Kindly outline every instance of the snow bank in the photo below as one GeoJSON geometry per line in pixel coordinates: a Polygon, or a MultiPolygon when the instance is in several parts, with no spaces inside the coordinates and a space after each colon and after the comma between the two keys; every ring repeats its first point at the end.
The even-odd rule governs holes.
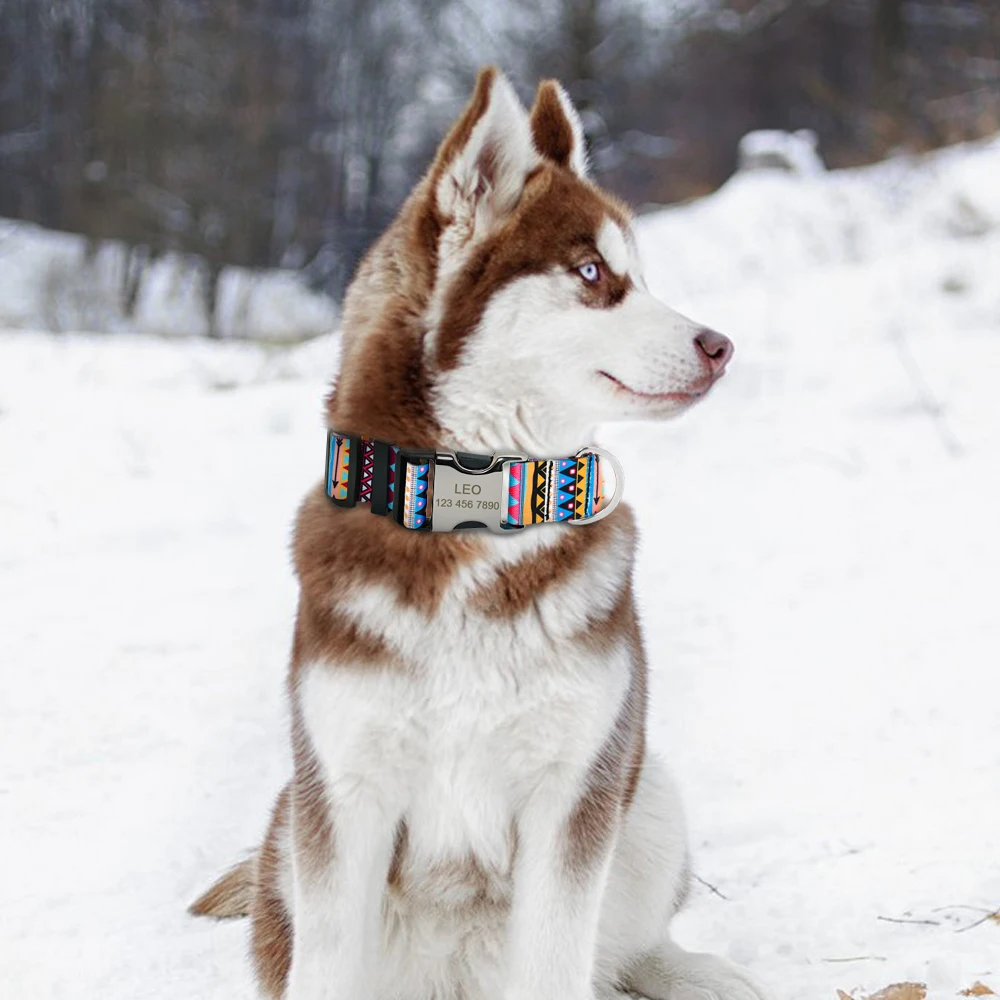
{"type": "Polygon", "coordinates": [[[713,196],[645,216],[641,224],[642,245],[654,258],[669,254],[669,268],[663,270],[661,292],[673,300],[753,282],[766,282],[770,287],[793,281],[808,269],[872,262],[903,254],[924,242],[947,236],[985,236],[1000,225],[1000,139],[974,146],[952,149],[921,158],[902,156],[870,168],[801,176],[774,170],[758,170],[737,174],[713,196]]]}
{"type": "MultiPolygon", "coordinates": [[[[838,988],[864,997],[894,981],[926,981],[929,1000],[952,1000],[979,979],[1000,993],[1000,926],[982,917],[1000,905],[999,618],[996,605],[1000,342],[999,143],[985,144],[851,172],[805,177],[768,171],[738,177],[716,196],[644,219],[640,227],[650,286],[736,341],[733,370],[704,405],[674,424],[606,427],[600,439],[621,458],[642,534],[636,584],[652,666],[650,744],[670,759],[686,795],[697,884],[677,928],[684,945],[727,953],[772,982],[778,1000],[833,1000],[838,988]]],[[[0,794],[0,996],[14,1000],[222,1000],[251,995],[244,924],[213,925],[188,919],[183,908],[225,866],[259,841],[273,797],[288,773],[283,676],[296,597],[287,558],[288,528],[301,494],[322,475],[321,400],[337,360],[334,337],[287,350],[247,344],[19,333],[0,337],[0,794]]]]}
{"type": "Polygon", "coordinates": [[[992,921],[964,930],[1000,905],[1000,751],[995,738],[1000,689],[1000,618],[996,610],[1000,422],[999,141],[854,170],[803,177],[772,171],[738,175],[715,196],[642,219],[639,235],[651,289],[698,319],[731,335],[737,347],[732,370],[715,398],[674,428],[609,429],[607,440],[632,471],[656,458],[661,474],[629,479],[629,496],[639,507],[646,551],[639,586],[655,651],[656,740],[680,767],[695,835],[695,870],[729,899],[705,895],[680,922],[689,945],[722,947],[768,974],[780,997],[811,1000],[843,990],[866,996],[894,981],[926,981],[932,1000],[952,998],[979,978],[1000,993],[1000,928],[992,921]]]}
{"type": "MultiPolygon", "coordinates": [[[[103,243],[95,255],[88,255],[87,244],[83,237],[49,231],[31,224],[0,220],[0,327],[60,331],[132,332],[174,336],[205,336],[211,330],[204,296],[203,261],[171,253],[150,263],[143,272],[134,308],[130,312],[123,306],[130,262],[127,247],[114,241],[103,243]]],[[[220,275],[214,330],[222,338],[292,342],[314,337],[335,328],[338,310],[329,297],[311,291],[295,272],[225,268],[220,275]]]]}
{"type": "Polygon", "coordinates": [[[744,172],[776,169],[803,176],[811,176],[825,172],[825,166],[818,152],[818,137],[812,130],[803,129],[793,132],[774,130],[759,130],[748,133],[741,140],[738,147],[739,171],[744,172]]]}

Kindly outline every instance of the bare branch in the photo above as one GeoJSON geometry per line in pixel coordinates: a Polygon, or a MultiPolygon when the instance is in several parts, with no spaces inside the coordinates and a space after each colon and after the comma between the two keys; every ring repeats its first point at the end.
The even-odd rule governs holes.
{"type": "Polygon", "coordinates": [[[940,921],[925,919],[897,918],[878,915],[877,920],[887,922],[898,924],[912,924],[919,925],[940,926],[940,921]]]}
{"type": "Polygon", "coordinates": [[[731,901],[729,897],[722,893],[716,886],[694,873],[692,873],[692,878],[699,883],[710,890],[713,894],[726,901],[731,901]]]}

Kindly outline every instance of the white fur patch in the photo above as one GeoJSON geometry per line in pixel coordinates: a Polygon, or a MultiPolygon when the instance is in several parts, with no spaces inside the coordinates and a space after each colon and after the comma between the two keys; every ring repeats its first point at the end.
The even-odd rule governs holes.
{"type": "MultiPolygon", "coordinates": [[[[457,366],[440,377],[435,392],[435,412],[446,431],[448,447],[491,454],[513,446],[528,455],[550,457],[570,455],[593,438],[594,426],[603,421],[671,416],[687,404],[671,400],[666,394],[683,392],[704,377],[704,368],[694,338],[702,327],[654,299],[640,284],[614,309],[592,309],[579,300],[579,278],[556,270],[515,280],[493,294],[477,330],[467,340],[457,366]],[[648,399],[618,388],[603,372],[648,399]]],[[[617,226],[607,242],[624,239],[617,226]]]]}
{"type": "Polygon", "coordinates": [[[598,250],[605,261],[618,276],[625,276],[631,271],[631,262],[628,244],[620,226],[613,219],[605,219],[597,236],[596,242],[598,250]]]}
{"type": "MultiPolygon", "coordinates": [[[[547,986],[545,996],[576,996],[560,978],[570,945],[588,942],[582,914],[568,913],[560,923],[559,939],[543,949],[534,927],[511,927],[511,919],[550,922],[570,888],[556,845],[594,757],[606,739],[626,692],[632,654],[625,643],[601,654],[543,632],[586,620],[587,586],[603,571],[620,582],[626,568],[599,565],[566,581],[577,591],[573,609],[554,593],[546,622],[489,619],[469,608],[461,581],[436,614],[422,624],[399,616],[392,596],[380,588],[364,588],[350,610],[369,631],[398,638],[413,628],[415,642],[405,646],[412,659],[408,671],[360,669],[316,663],[304,666],[299,688],[303,719],[319,759],[334,813],[336,852],[325,907],[320,898],[324,885],[293,892],[294,921],[300,920],[352,948],[350,958],[338,947],[293,968],[294,1000],[313,1000],[309,990],[328,976],[368,988],[347,995],[376,999],[462,995],[480,1000],[523,995],[510,987],[518,971],[531,968],[547,986]],[[388,896],[384,912],[380,904],[394,831],[403,816],[407,825],[406,855],[402,860],[406,892],[388,896]],[[471,859],[490,880],[492,902],[477,901],[476,888],[447,873],[471,859]],[[504,966],[504,941],[520,930],[531,956],[504,966]],[[514,880],[536,905],[519,917],[508,909],[514,880]],[[541,870],[517,874],[512,825],[516,824],[519,857],[538,856],[541,870]],[[382,948],[374,953],[358,933],[381,916],[383,928],[372,935],[382,948]]],[[[572,970],[587,972],[594,949],[592,942],[572,970]]],[[[591,907],[600,906],[600,895],[592,894],[591,907]]]]}

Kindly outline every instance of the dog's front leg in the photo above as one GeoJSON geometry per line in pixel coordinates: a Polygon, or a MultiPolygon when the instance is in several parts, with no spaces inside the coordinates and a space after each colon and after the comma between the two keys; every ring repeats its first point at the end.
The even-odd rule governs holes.
{"type": "Polygon", "coordinates": [[[316,802],[316,787],[293,786],[292,812],[293,946],[287,1000],[372,1000],[373,979],[381,937],[381,904],[394,845],[394,830],[379,802],[361,793],[335,802],[316,802]]]}
{"type": "Polygon", "coordinates": [[[371,714],[372,688],[377,682],[364,675],[329,669],[321,666],[307,668],[292,695],[294,771],[291,802],[292,908],[292,958],[285,1000],[372,1000],[382,939],[382,904],[402,809],[392,755],[371,714]]]}
{"type": "Polygon", "coordinates": [[[567,796],[562,782],[553,781],[537,791],[517,822],[518,844],[514,876],[514,894],[509,935],[507,1000],[593,1000],[592,984],[598,920],[611,857],[620,821],[620,798],[610,789],[589,787],[574,796],[567,796]]]}

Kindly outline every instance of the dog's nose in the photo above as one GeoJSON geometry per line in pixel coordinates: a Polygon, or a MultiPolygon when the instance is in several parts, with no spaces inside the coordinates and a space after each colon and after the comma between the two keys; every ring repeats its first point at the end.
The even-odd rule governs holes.
{"type": "Polygon", "coordinates": [[[711,329],[703,329],[694,339],[696,345],[707,361],[713,375],[721,374],[734,353],[734,345],[727,337],[711,329]]]}

